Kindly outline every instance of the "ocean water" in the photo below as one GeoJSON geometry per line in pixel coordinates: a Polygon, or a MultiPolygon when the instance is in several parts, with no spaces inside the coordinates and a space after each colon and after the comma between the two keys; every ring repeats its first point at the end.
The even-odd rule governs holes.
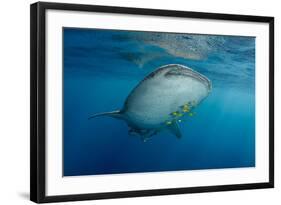
{"type": "Polygon", "coordinates": [[[168,33],[125,31],[94,29],[64,28],[63,33],[63,139],[63,175],[68,176],[146,172],[231,168],[250,167],[255,167],[255,37],[250,37],[168,33]],[[203,74],[211,80],[213,88],[211,94],[200,104],[195,109],[195,115],[180,123],[180,127],[183,137],[178,139],[169,132],[161,132],[145,142],[138,136],[132,136],[128,134],[128,128],[126,122],[108,117],[101,117],[88,120],[90,116],[96,113],[116,110],[122,108],[125,100],[134,87],[148,74],[161,66],[175,63],[185,65],[203,74]]]}

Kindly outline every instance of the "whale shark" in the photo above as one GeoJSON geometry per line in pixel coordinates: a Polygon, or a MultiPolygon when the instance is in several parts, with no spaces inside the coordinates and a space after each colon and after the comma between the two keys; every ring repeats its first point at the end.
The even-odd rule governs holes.
{"type": "Polygon", "coordinates": [[[138,135],[145,141],[154,135],[164,130],[167,130],[178,138],[182,137],[178,122],[182,122],[183,116],[194,116],[193,109],[207,97],[211,91],[212,87],[211,81],[207,77],[192,69],[186,66],[178,64],[169,64],[158,68],[146,76],[131,92],[128,96],[122,108],[119,110],[94,114],[94,115],[88,118],[90,119],[103,116],[107,116],[122,120],[126,122],[129,128],[128,134],[133,135],[138,135]]]}

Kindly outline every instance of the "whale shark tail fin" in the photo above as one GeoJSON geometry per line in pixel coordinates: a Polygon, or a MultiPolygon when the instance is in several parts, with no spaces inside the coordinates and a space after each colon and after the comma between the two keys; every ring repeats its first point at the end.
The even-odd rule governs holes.
{"type": "Polygon", "coordinates": [[[174,135],[178,138],[181,138],[182,136],[179,126],[177,122],[173,122],[171,125],[167,126],[168,130],[174,135]]]}
{"type": "Polygon", "coordinates": [[[89,117],[88,119],[91,119],[97,117],[103,116],[107,116],[115,118],[122,118],[123,115],[122,114],[120,110],[118,110],[109,112],[98,113],[89,117]]]}

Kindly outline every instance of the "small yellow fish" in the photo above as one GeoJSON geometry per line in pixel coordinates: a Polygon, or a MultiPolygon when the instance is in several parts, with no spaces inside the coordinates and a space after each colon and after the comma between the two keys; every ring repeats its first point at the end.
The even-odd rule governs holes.
{"type": "Polygon", "coordinates": [[[188,112],[191,111],[187,108],[183,108],[183,112],[188,112]]]}
{"type": "Polygon", "coordinates": [[[172,112],[173,117],[174,116],[178,116],[180,113],[176,111],[177,112],[172,112]]]}
{"type": "Polygon", "coordinates": [[[182,113],[178,113],[177,115],[178,117],[182,117],[184,115],[182,113]]]}
{"type": "Polygon", "coordinates": [[[189,109],[189,105],[188,104],[184,104],[186,105],[183,105],[183,109],[189,109]]]}
{"type": "Polygon", "coordinates": [[[192,117],[193,115],[193,113],[189,113],[189,116],[192,117]]]}

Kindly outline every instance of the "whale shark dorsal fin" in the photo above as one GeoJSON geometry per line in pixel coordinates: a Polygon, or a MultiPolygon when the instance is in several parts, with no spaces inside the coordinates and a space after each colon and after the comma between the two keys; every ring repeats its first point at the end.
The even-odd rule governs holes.
{"type": "Polygon", "coordinates": [[[178,138],[181,138],[182,136],[181,131],[180,131],[178,123],[176,121],[174,122],[168,126],[167,125],[168,130],[178,138]]]}
{"type": "Polygon", "coordinates": [[[103,116],[107,116],[115,118],[122,118],[123,116],[122,112],[120,110],[116,110],[116,111],[107,112],[99,113],[93,115],[88,118],[89,119],[91,119],[97,117],[103,116]]]}

